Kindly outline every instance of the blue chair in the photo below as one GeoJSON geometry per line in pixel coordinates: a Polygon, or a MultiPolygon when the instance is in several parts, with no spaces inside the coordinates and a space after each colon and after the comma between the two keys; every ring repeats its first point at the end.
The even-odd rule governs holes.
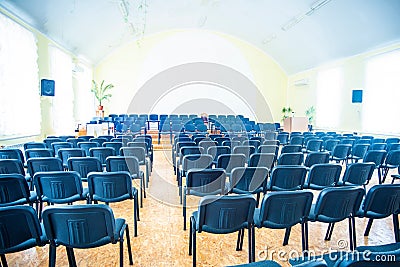
{"type": "Polygon", "coordinates": [[[352,149],[351,152],[351,153],[348,158],[351,162],[358,162],[358,161],[363,159],[365,155],[368,150],[370,145],[368,144],[355,144],[352,149]]]}
{"type": "Polygon", "coordinates": [[[269,169],[265,167],[237,167],[232,170],[231,176],[230,174],[229,179],[229,183],[228,187],[230,192],[238,194],[257,194],[257,204],[259,203],[260,193],[266,194],[267,185],[267,181],[269,173],[269,169]]]}
{"type": "Polygon", "coordinates": [[[211,155],[213,158],[213,165],[216,166],[218,157],[223,154],[230,154],[231,152],[231,150],[229,146],[211,146],[213,147],[209,147],[207,151],[207,154],[211,155]]]}
{"type": "Polygon", "coordinates": [[[54,155],[52,150],[51,149],[35,148],[31,148],[33,149],[29,149],[25,150],[25,156],[26,160],[29,160],[30,158],[47,157],[53,157],[54,155]]]}
{"type": "Polygon", "coordinates": [[[300,145],[294,145],[288,144],[290,145],[284,145],[281,150],[281,155],[285,153],[290,153],[301,152],[302,150],[302,146],[300,145]]]}
{"type": "Polygon", "coordinates": [[[73,148],[73,144],[69,142],[53,142],[51,145],[51,149],[53,150],[53,154],[54,156],[58,156],[58,150],[64,148],[73,148]]]}
{"type": "Polygon", "coordinates": [[[311,152],[308,154],[307,155],[304,162],[304,166],[308,167],[309,168],[316,164],[320,164],[329,163],[330,156],[329,152],[325,152],[311,152]]]}
{"type": "Polygon", "coordinates": [[[122,147],[120,150],[120,155],[123,156],[132,156],[137,158],[140,166],[145,166],[145,186],[148,187],[149,180],[150,174],[150,162],[148,158],[146,158],[146,152],[144,148],[142,147],[122,147]]]}
{"type": "Polygon", "coordinates": [[[126,224],[125,219],[114,218],[113,211],[107,205],[73,205],[75,206],[52,207],[46,208],[43,212],[43,223],[46,234],[50,241],[49,260],[49,266],[56,267],[56,247],[61,245],[66,247],[70,267],[71,266],[76,266],[76,262],[73,249],[76,248],[81,249],[98,247],[108,244],[120,243],[120,266],[123,267],[123,250],[124,234],[126,231],[126,239],[128,250],[129,260],[129,264],[133,265],[128,224],[126,224]]]}
{"type": "Polygon", "coordinates": [[[314,164],[309,170],[307,178],[304,185],[304,188],[315,190],[321,190],[327,187],[332,187],[336,186],[339,180],[341,173],[342,167],[340,164],[324,163],[322,164],[314,164]]]}
{"type": "Polygon", "coordinates": [[[97,204],[98,201],[104,202],[108,205],[110,203],[118,202],[129,199],[133,200],[133,208],[134,236],[137,237],[137,222],[139,219],[138,190],[132,186],[132,180],[129,172],[120,171],[116,172],[92,172],[88,174],[88,184],[89,194],[90,200],[95,202],[97,204]]]}
{"type": "Polygon", "coordinates": [[[36,214],[33,208],[28,206],[14,206],[12,207],[4,207],[0,208],[0,223],[1,227],[0,244],[1,242],[0,251],[1,263],[3,267],[7,267],[8,266],[5,254],[18,252],[38,246],[43,246],[48,242],[43,232],[36,214]]]}
{"type": "Polygon", "coordinates": [[[49,149],[53,149],[52,148],[51,144],[55,142],[60,142],[64,141],[60,138],[56,137],[48,137],[42,141],[47,145],[45,146],[49,149]]]}
{"type": "Polygon", "coordinates": [[[107,157],[112,156],[116,156],[116,151],[111,147],[97,147],[93,148],[90,148],[89,151],[89,155],[90,157],[94,157],[99,159],[103,167],[107,166],[106,165],[106,161],[107,157]]]}
{"type": "Polygon", "coordinates": [[[52,172],[36,172],[33,178],[36,190],[38,196],[39,206],[38,214],[41,221],[42,207],[44,201],[50,204],[71,204],[74,202],[84,200],[88,202],[88,189],[83,187],[81,178],[77,172],[69,171],[56,171],[52,172]]]}
{"type": "Polygon", "coordinates": [[[387,184],[383,185],[376,185],[372,187],[369,190],[362,205],[358,211],[356,215],[361,218],[369,218],[367,226],[364,233],[364,236],[368,236],[374,219],[380,219],[385,218],[391,215],[393,216],[393,226],[394,234],[396,242],[400,242],[399,223],[398,216],[400,204],[400,185],[387,184]]]}
{"type": "Polygon", "coordinates": [[[103,143],[103,147],[109,147],[114,148],[115,152],[118,153],[119,153],[121,147],[123,147],[123,144],[121,140],[121,142],[115,141],[108,141],[110,142],[105,142],[103,143]]]}
{"type": "Polygon", "coordinates": [[[2,149],[0,149],[0,159],[15,159],[20,160],[23,165],[24,165],[25,161],[22,151],[20,149],[16,149],[4,148],[2,149]]]}
{"type": "Polygon", "coordinates": [[[269,172],[274,166],[274,165],[276,158],[274,153],[255,153],[250,156],[250,158],[248,164],[249,167],[266,167],[268,170],[269,172]]]}
{"type": "Polygon", "coordinates": [[[277,161],[277,165],[302,165],[304,160],[304,154],[301,152],[293,152],[289,153],[281,153],[277,161]]]}
{"type": "Polygon", "coordinates": [[[285,145],[288,143],[289,135],[288,133],[282,132],[280,133],[278,133],[277,137],[276,135],[276,140],[278,140],[280,144],[285,145]]]}
{"type": "MultiPolygon", "coordinates": [[[[21,161],[17,159],[0,159],[0,174],[20,174],[23,176],[25,176],[25,172],[24,167],[21,161]]],[[[27,180],[30,181],[30,177],[27,177],[27,180]]]]}
{"type": "Polygon", "coordinates": [[[291,135],[289,142],[290,145],[300,145],[302,146],[304,141],[304,137],[301,135],[291,135]]]}
{"type": "Polygon", "coordinates": [[[49,157],[41,157],[37,158],[32,158],[28,159],[27,164],[27,169],[30,176],[33,177],[36,172],[55,171],[63,171],[63,166],[62,162],[59,158],[49,157]]]}
{"type": "Polygon", "coordinates": [[[369,148],[371,150],[386,150],[387,148],[387,144],[385,143],[372,143],[369,148]]]}
{"type": "Polygon", "coordinates": [[[35,202],[37,209],[37,195],[35,191],[30,191],[28,184],[24,176],[17,174],[0,174],[0,207],[28,204],[32,206],[35,202]]]}
{"type": "Polygon", "coordinates": [[[27,142],[29,143],[24,143],[23,148],[24,146],[24,150],[34,148],[45,148],[43,149],[47,148],[45,143],[41,142],[27,142]]]}
{"type": "Polygon", "coordinates": [[[82,181],[87,182],[87,177],[90,172],[102,172],[103,168],[101,163],[98,158],[88,157],[72,157],[67,160],[68,170],[70,171],[74,171],[78,172],[82,180],[82,181]]]}
{"type": "Polygon", "coordinates": [[[107,138],[102,138],[98,137],[96,138],[91,138],[90,137],[89,142],[94,142],[98,144],[98,147],[102,147],[102,145],[103,143],[108,141],[107,138]]]}
{"type": "Polygon", "coordinates": [[[222,154],[218,157],[217,161],[216,168],[223,168],[228,176],[230,175],[232,170],[236,167],[244,167],[247,161],[245,155],[241,154],[222,154]]]}
{"type": "Polygon", "coordinates": [[[313,194],[308,191],[296,191],[294,192],[272,192],[265,195],[262,201],[260,208],[257,208],[254,213],[254,223],[257,228],[286,229],[283,245],[287,245],[289,240],[291,228],[297,224],[301,224],[302,232],[302,250],[305,252],[308,248],[308,233],[307,220],[312,204],[313,194]]]}
{"type": "Polygon", "coordinates": [[[186,178],[186,184],[183,188],[183,208],[184,226],[184,230],[186,230],[186,212],[187,204],[186,200],[188,195],[192,195],[202,197],[208,195],[225,195],[228,191],[226,185],[226,174],[224,170],[216,168],[214,169],[199,169],[201,170],[193,169],[188,171],[186,178]]]}
{"type": "Polygon", "coordinates": [[[349,185],[356,186],[361,185],[365,187],[368,183],[370,180],[373,174],[375,168],[375,164],[371,162],[366,162],[368,163],[354,163],[347,165],[345,172],[342,179],[338,182],[338,185],[349,185]]]}
{"type": "Polygon", "coordinates": [[[347,218],[349,222],[349,240],[350,250],[353,250],[356,246],[356,240],[355,217],[357,211],[358,211],[364,195],[364,190],[359,187],[348,186],[344,187],[331,187],[323,189],[318,196],[316,203],[312,205],[308,219],[309,221],[316,222],[316,221],[320,222],[329,223],[327,231],[325,236],[325,240],[330,240],[333,232],[334,224],[344,220],[347,218]]]}
{"type": "Polygon", "coordinates": [[[323,142],[323,140],[319,139],[310,139],[312,140],[308,140],[306,144],[305,150],[304,152],[308,153],[313,152],[317,152],[321,151],[323,142]]]}
{"type": "Polygon", "coordinates": [[[378,171],[378,181],[380,185],[382,183],[381,170],[380,172],[381,167],[384,162],[387,152],[384,150],[368,150],[364,156],[363,158],[363,162],[371,162],[375,164],[375,169],[379,170],[378,171]]]}
{"type": "Polygon", "coordinates": [[[97,142],[92,142],[86,141],[84,142],[79,142],[77,143],[78,147],[79,148],[83,149],[85,151],[85,155],[88,156],[91,154],[89,152],[90,148],[100,147],[99,146],[97,142]]]}
{"type": "Polygon", "coordinates": [[[180,158],[181,149],[182,147],[193,146],[197,146],[195,142],[193,141],[188,137],[180,137],[176,139],[175,139],[174,143],[172,147],[172,159],[174,170],[174,174],[176,174],[176,169],[177,157],[180,158]]]}
{"type": "Polygon", "coordinates": [[[140,167],[139,162],[137,158],[133,156],[111,156],[106,159],[106,171],[108,172],[125,171],[130,173],[132,179],[139,179],[140,181],[140,207],[143,207],[143,198],[146,198],[145,184],[144,177],[144,172],[140,170],[140,167]]]}
{"type": "Polygon", "coordinates": [[[387,153],[384,163],[379,167],[380,172],[381,170],[382,183],[384,183],[388,174],[389,170],[392,169],[398,168],[400,165],[400,150],[392,150],[387,153]]]}
{"type": "Polygon", "coordinates": [[[206,154],[200,155],[202,154],[191,154],[189,155],[185,155],[182,160],[182,168],[177,170],[177,180],[179,191],[180,199],[180,203],[182,203],[182,181],[183,177],[186,177],[188,171],[192,169],[202,170],[205,169],[211,169],[213,159],[211,155],[206,154]]]}
{"type": "Polygon", "coordinates": [[[61,160],[63,164],[64,168],[67,168],[67,162],[70,157],[85,157],[85,152],[83,149],[77,148],[63,148],[58,150],[58,156],[61,160]]]}
{"type": "Polygon", "coordinates": [[[256,201],[252,196],[246,195],[242,195],[240,196],[206,196],[201,199],[199,203],[198,210],[193,213],[190,219],[189,250],[189,255],[193,255],[193,266],[196,266],[196,233],[207,232],[217,234],[226,234],[238,231],[238,240],[236,248],[238,250],[242,250],[244,230],[248,229],[248,248],[249,262],[253,262],[255,258],[255,239],[253,221],[253,217],[256,201]]]}
{"type": "Polygon", "coordinates": [[[334,148],[331,154],[331,158],[330,159],[331,161],[335,161],[337,163],[343,163],[343,162],[347,163],[348,159],[348,155],[349,156],[351,151],[352,145],[348,144],[337,144],[334,148]]]}
{"type": "Polygon", "coordinates": [[[299,190],[303,189],[305,179],[307,171],[307,168],[303,166],[290,166],[284,165],[286,166],[277,166],[273,168],[270,177],[267,188],[268,191],[286,191],[299,190]]]}

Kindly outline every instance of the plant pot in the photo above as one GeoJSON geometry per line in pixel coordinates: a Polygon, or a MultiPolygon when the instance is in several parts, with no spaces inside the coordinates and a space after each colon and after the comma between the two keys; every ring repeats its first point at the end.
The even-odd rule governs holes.
{"type": "Polygon", "coordinates": [[[99,105],[98,108],[98,110],[103,110],[103,106],[101,105],[99,105]]]}

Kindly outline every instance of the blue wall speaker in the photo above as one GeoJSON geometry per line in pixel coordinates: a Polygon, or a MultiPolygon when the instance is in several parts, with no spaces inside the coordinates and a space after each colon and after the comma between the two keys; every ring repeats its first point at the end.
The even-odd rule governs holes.
{"type": "Polygon", "coordinates": [[[363,97],[363,90],[353,90],[352,93],[352,103],[362,103],[363,97]]]}
{"type": "Polygon", "coordinates": [[[55,96],[55,82],[54,80],[42,79],[41,82],[41,96],[55,96]]]}

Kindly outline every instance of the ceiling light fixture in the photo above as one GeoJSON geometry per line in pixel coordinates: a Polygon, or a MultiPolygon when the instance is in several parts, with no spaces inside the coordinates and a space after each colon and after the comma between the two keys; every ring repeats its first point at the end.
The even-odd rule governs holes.
{"type": "Polygon", "coordinates": [[[284,31],[286,31],[288,30],[297,24],[305,18],[305,16],[309,16],[311,15],[317,10],[324,6],[332,0],[321,0],[314,2],[310,7],[310,9],[303,13],[296,16],[291,19],[280,28],[284,31]]]}

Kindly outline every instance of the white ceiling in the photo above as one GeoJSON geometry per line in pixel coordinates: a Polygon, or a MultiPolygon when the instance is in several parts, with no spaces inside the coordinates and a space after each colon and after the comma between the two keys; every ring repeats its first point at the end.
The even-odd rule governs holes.
{"type": "Polygon", "coordinates": [[[234,36],[250,43],[268,53],[288,74],[296,73],[319,65],[323,63],[361,53],[376,48],[400,41],[400,0],[332,0],[312,12],[313,6],[324,0],[167,0],[0,0],[0,6],[40,31],[76,55],[84,57],[95,65],[114,50],[123,44],[151,34],[174,29],[203,29],[215,31],[234,36]],[[284,30],[296,17],[301,20],[288,29],[284,30]]]}

